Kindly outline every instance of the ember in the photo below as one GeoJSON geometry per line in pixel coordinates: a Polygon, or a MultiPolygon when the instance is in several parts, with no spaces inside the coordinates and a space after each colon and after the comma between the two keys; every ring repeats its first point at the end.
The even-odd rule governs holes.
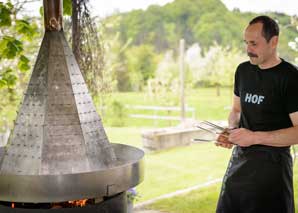
{"type": "Polygon", "coordinates": [[[83,199],[83,200],[69,201],[67,202],[70,204],[71,204],[76,207],[81,207],[85,206],[87,201],[89,200],[87,199],[83,199]]]}

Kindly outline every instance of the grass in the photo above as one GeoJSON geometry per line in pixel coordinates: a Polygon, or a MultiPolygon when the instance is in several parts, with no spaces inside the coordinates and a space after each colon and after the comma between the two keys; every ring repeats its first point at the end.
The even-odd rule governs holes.
{"type": "MultiPolygon", "coordinates": [[[[137,189],[141,196],[138,202],[140,202],[154,198],[158,196],[203,183],[222,177],[225,171],[230,155],[230,150],[219,148],[210,143],[204,143],[200,144],[194,144],[184,147],[179,147],[158,153],[146,154],[145,159],[145,181],[139,185],[137,189]]],[[[105,128],[111,142],[116,142],[128,144],[141,147],[141,136],[140,138],[141,129],[137,128],[105,128]]]]}
{"type": "Polygon", "coordinates": [[[215,212],[218,197],[220,190],[221,184],[214,184],[214,185],[198,190],[188,193],[183,196],[178,196],[168,199],[161,200],[154,203],[146,207],[148,209],[160,210],[161,211],[175,213],[208,213],[215,212]]]}
{"type": "MultiPolygon", "coordinates": [[[[146,207],[149,209],[159,210],[161,211],[175,213],[199,213],[197,212],[208,213],[215,212],[218,197],[220,190],[221,184],[214,184],[212,186],[193,191],[182,196],[176,196],[168,199],[164,199],[156,202],[146,207]]],[[[297,160],[294,167],[294,189],[296,213],[298,212],[297,206],[298,204],[297,200],[298,186],[298,165],[297,160]]]]}
{"type": "MultiPolygon", "coordinates": [[[[207,182],[208,181],[223,177],[232,150],[228,150],[216,147],[211,143],[202,143],[200,144],[193,144],[189,146],[176,148],[156,153],[146,154],[145,159],[145,180],[136,189],[141,196],[136,203],[141,202],[169,193],[207,182]]],[[[178,196],[167,199],[159,200],[146,208],[167,212],[176,213],[196,213],[200,212],[204,213],[215,212],[216,205],[221,185],[220,183],[196,190],[182,196],[178,196]]],[[[106,131],[111,142],[129,144],[141,148],[141,132],[144,128],[129,127],[121,128],[109,127],[105,127],[106,131]]],[[[298,164],[297,160],[294,169],[295,198],[297,197],[298,191],[298,164]]],[[[295,199],[297,207],[297,199],[295,199]]]]}
{"type": "MultiPolygon", "coordinates": [[[[231,105],[232,95],[231,88],[221,88],[221,95],[217,97],[215,88],[199,88],[186,91],[186,95],[185,100],[186,105],[190,107],[194,107],[196,111],[195,118],[201,120],[205,119],[212,120],[226,120],[229,110],[228,110],[231,105]]],[[[179,106],[179,104],[176,100],[178,96],[175,94],[168,94],[167,99],[170,101],[166,101],[162,98],[155,98],[148,96],[148,94],[144,92],[143,93],[129,92],[125,92],[121,93],[114,93],[109,97],[110,101],[115,99],[123,105],[135,105],[158,106],[179,106]]],[[[177,125],[179,121],[170,121],[160,120],[156,121],[148,119],[131,118],[128,114],[139,114],[154,115],[154,110],[138,110],[126,109],[125,111],[124,126],[135,127],[151,127],[153,126],[160,127],[177,125]]],[[[120,119],[114,116],[116,113],[110,110],[107,110],[106,116],[104,118],[104,124],[107,126],[111,126],[116,119],[120,119]]],[[[179,116],[179,112],[158,111],[156,115],[164,115],[179,116]]],[[[191,117],[191,113],[187,113],[187,117],[191,117]]],[[[108,104],[108,109],[111,108],[108,104]]]]}
{"type": "Polygon", "coordinates": [[[137,187],[142,196],[139,202],[151,199],[155,197],[189,187],[222,177],[224,173],[229,156],[229,151],[217,148],[212,144],[197,144],[186,147],[172,149],[167,151],[149,155],[146,156],[145,181],[137,187]]]}

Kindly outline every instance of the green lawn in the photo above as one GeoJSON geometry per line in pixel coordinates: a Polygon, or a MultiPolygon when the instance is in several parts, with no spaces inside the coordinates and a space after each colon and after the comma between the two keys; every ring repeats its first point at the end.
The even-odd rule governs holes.
{"type": "MultiPolygon", "coordinates": [[[[199,88],[186,91],[186,95],[185,100],[186,105],[190,107],[194,107],[196,111],[195,118],[201,120],[205,119],[212,120],[226,120],[231,105],[232,95],[231,88],[221,88],[221,95],[217,97],[215,88],[199,88]]],[[[123,105],[134,105],[157,106],[175,106],[179,107],[179,104],[174,101],[165,102],[162,98],[157,99],[149,96],[146,92],[141,93],[131,92],[125,92],[121,93],[115,93],[111,94],[109,103],[113,100],[116,100],[123,105]]],[[[125,115],[124,122],[124,126],[137,127],[148,127],[153,126],[160,127],[177,125],[179,121],[172,121],[160,120],[156,121],[148,119],[131,118],[128,114],[139,114],[154,115],[154,111],[148,110],[136,110],[126,109],[124,113],[125,115]]],[[[115,112],[111,111],[111,107],[109,104],[108,107],[104,121],[105,126],[111,126],[114,119],[120,119],[115,117],[115,112]]],[[[156,115],[164,115],[179,116],[179,112],[158,111],[156,115]]],[[[177,94],[169,94],[168,97],[171,101],[177,99],[177,94]]],[[[189,111],[186,116],[191,117],[191,113],[189,111]]]]}
{"type": "MultiPolygon", "coordinates": [[[[225,171],[230,154],[230,150],[220,148],[211,143],[204,143],[200,144],[195,144],[185,147],[174,148],[169,150],[151,154],[146,154],[145,159],[145,181],[139,185],[137,189],[141,196],[138,202],[140,202],[154,198],[158,196],[173,192],[182,189],[204,183],[222,177],[225,171]]],[[[140,138],[141,129],[137,128],[105,128],[111,142],[123,143],[141,147],[141,136],[140,138]]]]}
{"type": "MultiPolygon", "coordinates": [[[[218,197],[220,190],[221,184],[214,184],[214,185],[197,190],[193,191],[182,196],[178,196],[167,199],[160,200],[151,205],[145,208],[151,209],[174,213],[210,213],[215,212],[216,205],[218,197]]],[[[298,204],[297,200],[298,186],[298,165],[297,160],[294,167],[294,188],[296,213],[298,212],[297,206],[298,204]]]]}
{"type": "MultiPolygon", "coordinates": [[[[189,146],[176,148],[156,153],[146,154],[145,159],[145,180],[136,188],[141,196],[137,202],[141,202],[169,193],[207,182],[208,181],[223,177],[230,156],[231,150],[223,149],[215,146],[211,143],[204,143],[200,144],[193,144],[189,146]]],[[[196,190],[184,195],[158,201],[146,208],[160,210],[173,213],[210,213],[215,211],[216,204],[221,185],[220,183],[196,190]]],[[[106,131],[111,142],[128,144],[138,147],[142,147],[141,140],[141,132],[144,128],[129,127],[121,128],[105,127],[106,131]]],[[[294,174],[295,176],[295,192],[296,198],[298,193],[298,164],[296,161],[294,174]]]]}

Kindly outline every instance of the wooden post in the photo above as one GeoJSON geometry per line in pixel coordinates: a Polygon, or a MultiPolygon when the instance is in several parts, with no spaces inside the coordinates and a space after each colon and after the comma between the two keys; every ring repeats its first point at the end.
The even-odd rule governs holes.
{"type": "Polygon", "coordinates": [[[181,39],[180,42],[180,75],[180,101],[181,111],[180,118],[181,116],[181,121],[182,123],[185,119],[185,101],[184,90],[185,78],[184,61],[184,55],[185,43],[184,39],[181,39]]]}
{"type": "Polygon", "coordinates": [[[48,31],[59,31],[63,29],[62,22],[62,17],[63,9],[62,0],[45,0],[43,1],[44,9],[44,16],[45,30],[48,31]]]}

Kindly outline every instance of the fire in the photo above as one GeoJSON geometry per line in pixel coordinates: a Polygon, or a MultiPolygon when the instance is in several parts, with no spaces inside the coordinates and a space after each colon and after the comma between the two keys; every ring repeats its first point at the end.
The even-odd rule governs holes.
{"type": "Polygon", "coordinates": [[[6,205],[12,208],[27,208],[29,207],[35,209],[52,209],[71,208],[79,208],[84,207],[88,205],[91,205],[96,204],[95,198],[92,198],[90,199],[75,200],[56,203],[25,203],[11,202],[7,202],[7,204],[6,205]]]}
{"type": "Polygon", "coordinates": [[[87,201],[89,200],[87,199],[82,199],[84,200],[79,200],[69,201],[67,202],[73,206],[77,207],[81,207],[85,206],[87,201]]]}

